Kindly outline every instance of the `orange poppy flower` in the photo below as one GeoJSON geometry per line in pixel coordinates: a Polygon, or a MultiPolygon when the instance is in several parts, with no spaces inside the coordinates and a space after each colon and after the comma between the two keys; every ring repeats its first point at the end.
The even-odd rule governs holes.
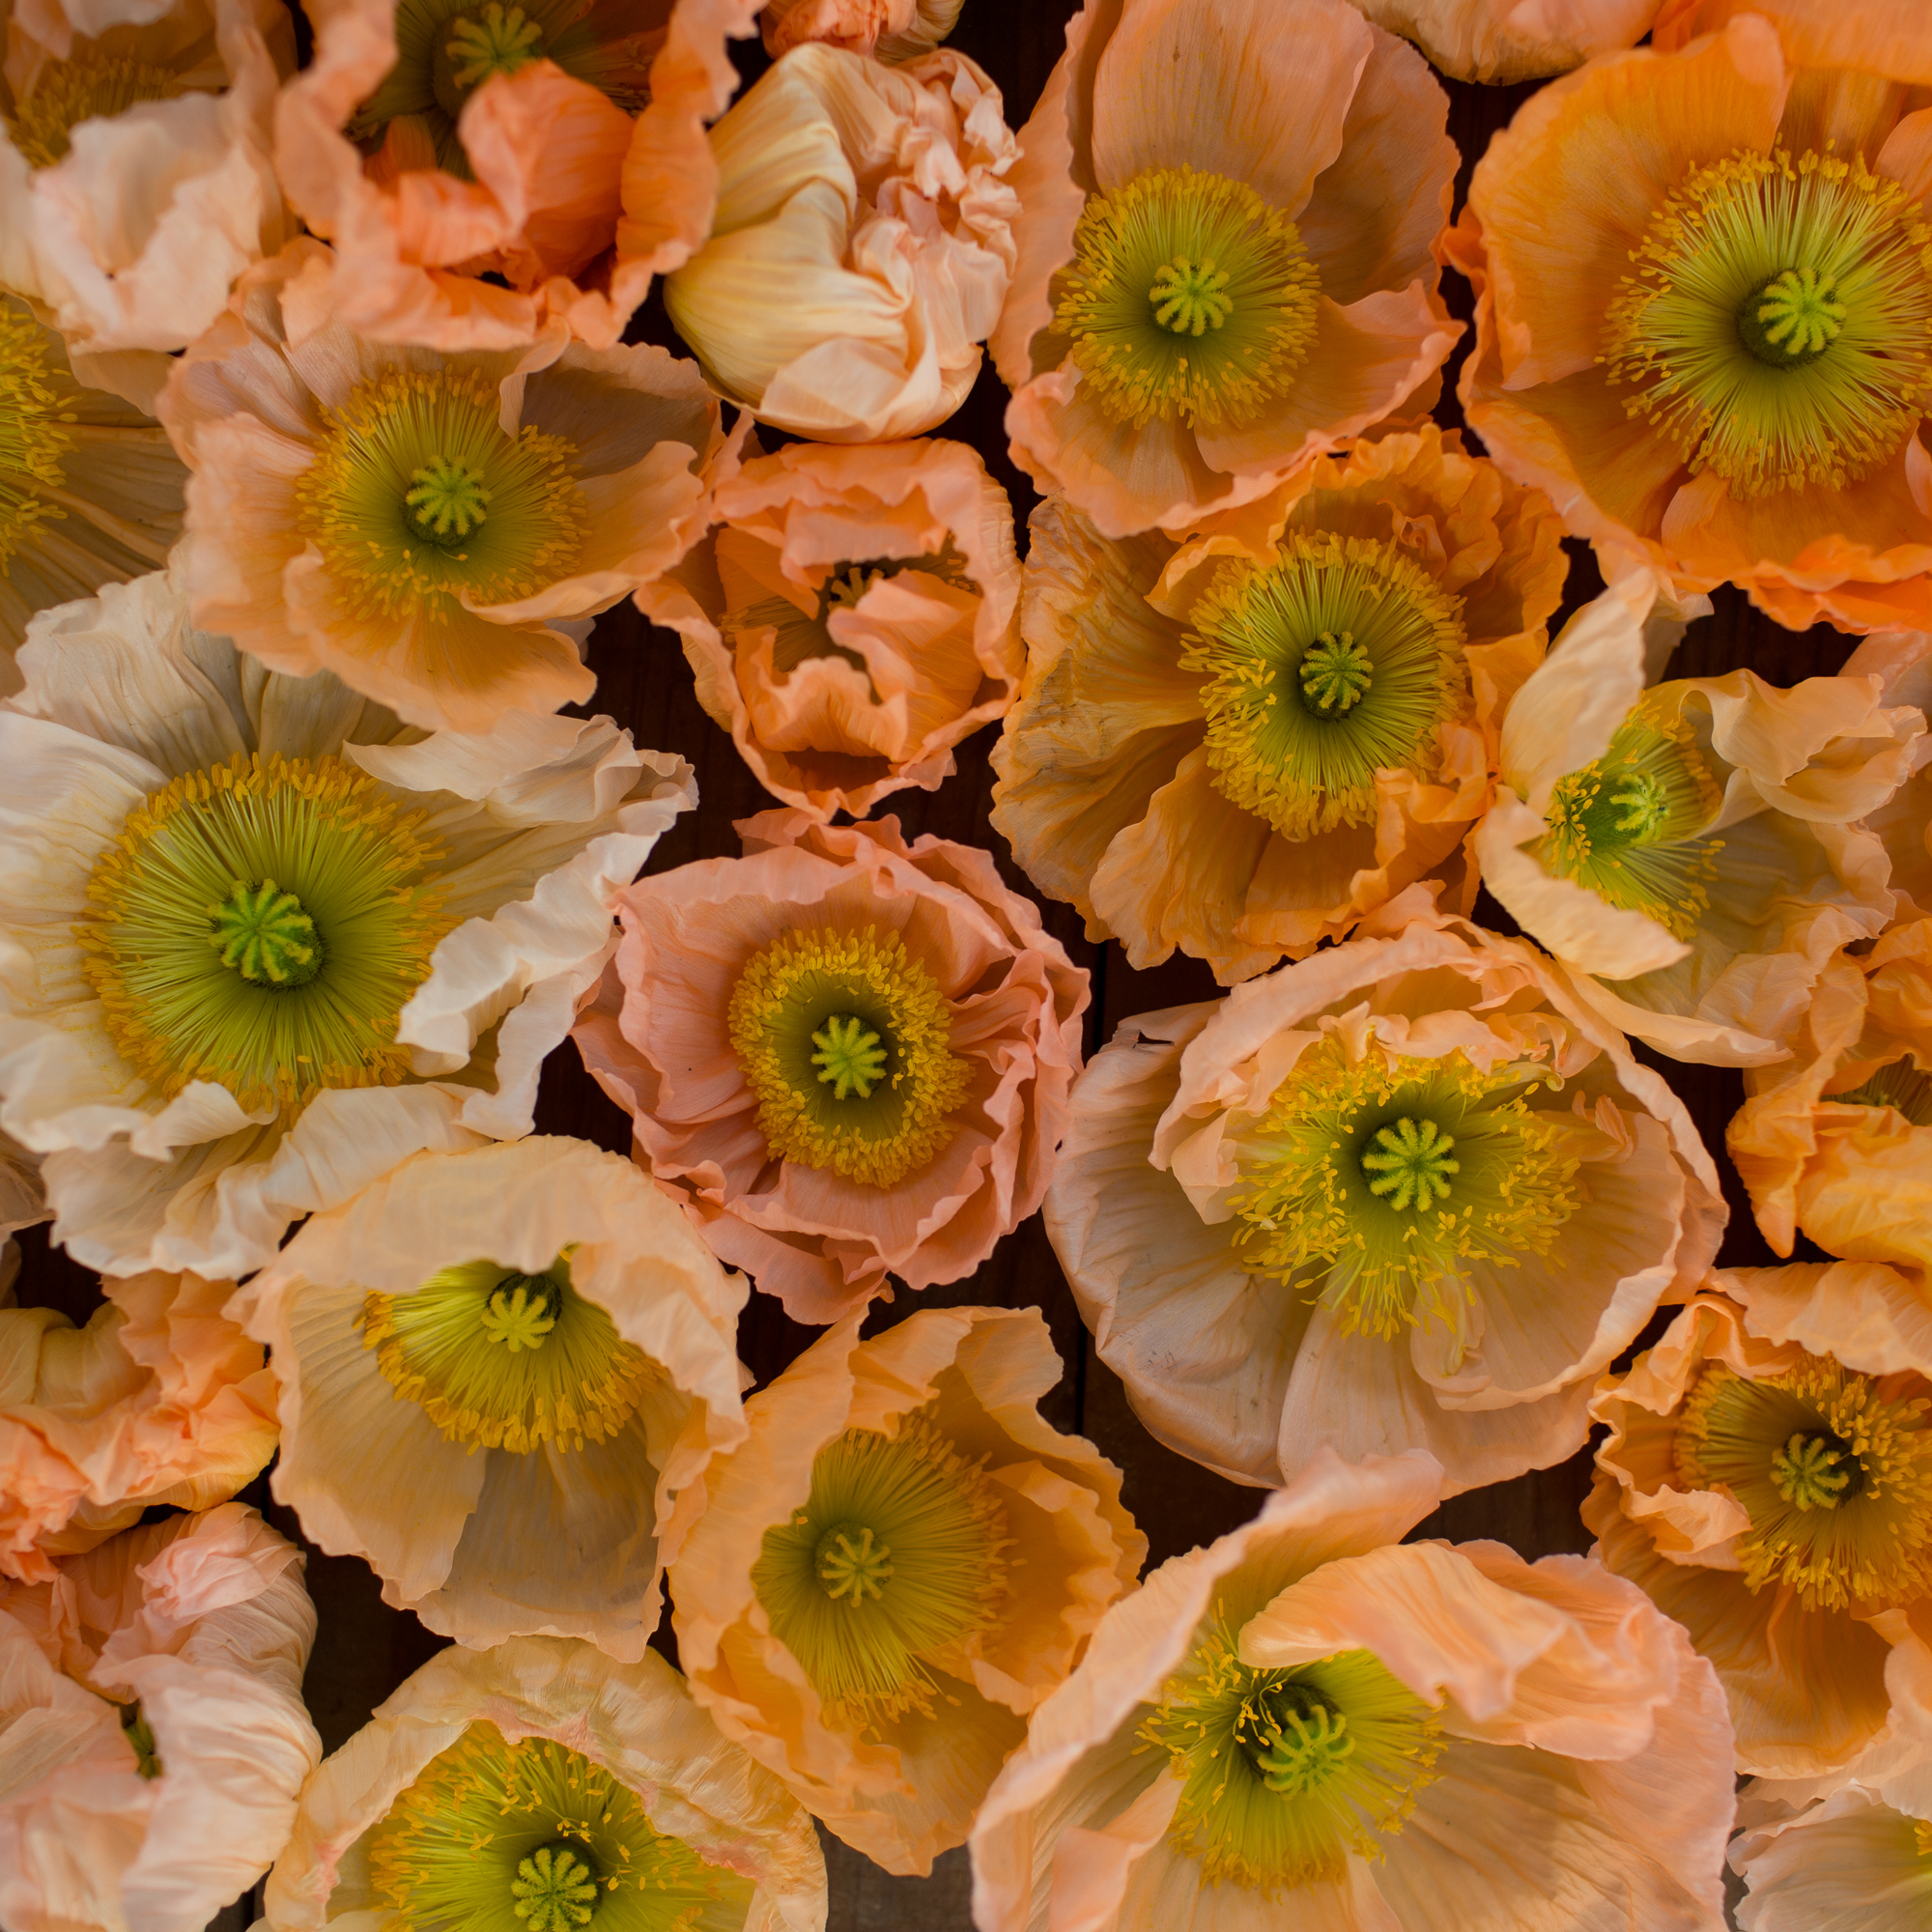
{"type": "Polygon", "coordinates": [[[1659,0],[1539,0],[1527,7],[1519,0],[1355,0],[1363,13],[1378,25],[1416,43],[1440,71],[1458,80],[1506,84],[1566,71],[1594,55],[1634,45],[1644,35],[1658,10],[1659,0]]]}
{"type": "Polygon", "coordinates": [[[1432,247],[1447,215],[1457,151],[1446,135],[1446,97],[1417,53],[1341,0],[1092,0],[1067,27],[1068,44],[1021,137],[1017,269],[990,348],[1013,398],[1006,421],[1015,462],[1111,537],[1154,527],[1184,531],[1208,512],[1254,500],[1318,455],[1407,405],[1419,414],[1461,330],[1441,305],[1432,247]]]}
{"type": "Polygon", "coordinates": [[[1035,1407],[1062,1372],[1038,1311],[964,1307],[921,1311],[868,1342],[859,1340],[860,1313],[847,1316],[745,1407],[751,1439],[704,1476],[705,1505],[670,1573],[674,1626],[691,1690],[725,1735],[777,1776],[838,1836],[894,1871],[924,1873],[937,1854],[963,1841],[994,1775],[1026,1735],[1027,1716],[1072,1671],[1107,1606],[1134,1584],[1147,1546],[1120,1499],[1121,1473],[1085,1439],[1054,1431],[1035,1407]]]}
{"type": "Polygon", "coordinates": [[[713,496],[714,531],[674,571],[636,593],[640,609],[683,635],[701,705],[731,737],[760,781],[783,802],[827,819],[842,810],[861,817],[884,797],[911,784],[931,791],[955,770],[953,748],[1010,705],[1024,663],[1019,631],[1020,576],[1009,501],[976,451],[958,441],[920,440],[850,448],[797,443],[751,462],[713,496]]]}
{"type": "Polygon", "coordinates": [[[1777,621],[1801,629],[1822,618],[1850,631],[1932,624],[1932,464],[1922,428],[1932,405],[1932,113],[1898,84],[1932,80],[1932,15],[1905,0],[1875,9],[1824,0],[1694,0],[1667,9],[1651,49],[1603,57],[1535,95],[1477,165],[1464,216],[1444,248],[1478,289],[1477,346],[1461,379],[1465,416],[1500,465],[1549,492],[1571,527],[1594,541],[1612,575],[1632,560],[1651,562],[1692,590],[1734,582],[1777,621]]]}
{"type": "Polygon", "coordinates": [[[1022,622],[1030,654],[1025,682],[996,751],[993,821],[1037,887],[1080,908],[1091,937],[1119,937],[1136,968],[1158,964],[1179,947],[1232,984],[1341,937],[1419,877],[1446,875],[1459,910],[1473,902],[1475,876],[1461,855],[1467,832],[1491,802],[1500,713],[1542,659],[1566,573],[1559,522],[1542,494],[1518,488],[1452,433],[1426,424],[1315,460],[1261,500],[1208,520],[1180,545],[1162,532],[1114,540],[1064,501],[1048,501],[1034,516],[1022,622]]]}
{"type": "Polygon", "coordinates": [[[1731,1704],[1739,1770],[1781,1780],[1809,1778],[1862,1763],[1897,1730],[1932,1736],[1932,1651],[1925,1635],[1932,1593],[1932,1327],[1920,1280],[1877,1264],[1840,1263],[1719,1272],[1626,1374],[1604,1379],[1591,1408],[1609,1429],[1583,1516],[1605,1563],[1644,1589],[1716,1668],[1731,1704]]]}
{"type": "Polygon", "coordinates": [[[753,33],[757,0],[311,0],[316,56],[276,103],[275,161],[290,201],[348,265],[345,321],[369,339],[458,350],[502,350],[532,339],[554,317],[595,347],[612,347],[656,272],[684,259],[705,237],[717,187],[704,125],[724,106],[736,82],[724,41],[753,33]],[[638,205],[646,208],[640,232],[618,238],[638,205]]]}

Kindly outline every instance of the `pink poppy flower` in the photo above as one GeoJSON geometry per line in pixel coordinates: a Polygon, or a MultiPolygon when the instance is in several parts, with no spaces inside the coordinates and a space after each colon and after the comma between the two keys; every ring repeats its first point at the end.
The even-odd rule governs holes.
{"type": "Polygon", "coordinates": [[[895,818],[826,828],[800,811],[770,811],[739,823],[747,856],[700,862],[642,879],[617,896],[623,937],[597,999],[575,1029],[587,1067],[633,1118],[637,1154],[728,1264],[745,1269],[797,1320],[829,1322],[880,1293],[890,1272],[914,1290],[962,1279],[1040,1203],[1065,1121],[1089,984],[1027,901],[1002,884],[989,853],[928,836],[907,843],[895,818]]]}

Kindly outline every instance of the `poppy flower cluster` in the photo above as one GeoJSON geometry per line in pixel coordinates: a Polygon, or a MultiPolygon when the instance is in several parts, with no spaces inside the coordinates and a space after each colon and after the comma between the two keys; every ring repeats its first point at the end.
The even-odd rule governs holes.
{"type": "Polygon", "coordinates": [[[1065,47],[1027,104],[949,39],[990,43],[964,0],[0,0],[0,1921],[12,1932],[195,1932],[242,1892],[269,1932],[824,1932],[828,1834],[899,1875],[967,1846],[979,1932],[1501,1932],[1620,1925],[1747,1932],[1916,1928],[1932,1889],[1932,18],[1905,0],[1067,0],[1065,47]],[[361,1565],[443,1647],[328,1755],[307,1710],[309,1552],[361,1565]],[[1136,1481],[1083,1435],[1068,1344],[1107,1366],[1148,1437],[1257,1495],[1237,1528],[1135,1520],[1136,1481]],[[1594,1470],[1571,1554],[1415,1534],[1445,1500],[1581,1457],[1594,1470]],[[1842,637],[1820,676],[1671,660],[1715,604],[1842,637]],[[1451,139],[1452,88],[1538,81],[1479,156],[1451,139]],[[1680,1065],[1734,1069],[1743,1103],[1707,1146],[1680,1065]],[[1726,1265],[1724,1161],[1776,1265],[1726,1265]],[[701,769],[771,804],[693,833],[701,769]],[[1118,1018],[1126,976],[1167,966],[1181,1001],[1118,1018]],[[557,1105],[573,1064],[617,1111],[557,1105]],[[1004,438],[967,437],[1000,384],[1004,438]]]}

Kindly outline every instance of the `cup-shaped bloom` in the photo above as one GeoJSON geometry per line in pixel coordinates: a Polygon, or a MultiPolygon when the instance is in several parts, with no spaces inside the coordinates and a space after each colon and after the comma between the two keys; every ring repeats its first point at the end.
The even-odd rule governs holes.
{"type": "Polygon", "coordinates": [[[102,586],[161,565],[180,530],[185,471],[152,419],[118,397],[76,382],[61,337],[35,320],[24,303],[0,295],[0,416],[7,428],[0,444],[0,697],[19,690],[14,659],[30,618],[41,610],[89,596],[102,586]]]}
{"type": "Polygon", "coordinates": [[[1745,1883],[1746,1894],[1736,1906],[1736,1922],[1743,1932],[1920,1932],[1932,1902],[1932,1822],[1896,1809],[1858,1787],[1842,1789],[1793,1815],[1747,1830],[1732,1846],[1729,1862],[1745,1883]]]}
{"type": "Polygon", "coordinates": [[[1046,1701],[981,1808],[973,1837],[976,1923],[985,1932],[1028,1932],[1051,1922],[1104,1932],[1215,1932],[1281,1925],[1467,1932],[1564,1923],[1715,1932],[1723,1925],[1721,1863],[1733,1809],[1729,1730],[1718,1683],[1677,1629],[1598,1563],[1568,1555],[1528,1563],[1499,1543],[1399,1543],[1435,1505],[1437,1466],[1422,1453],[1348,1464],[1326,1453],[1244,1527],[1165,1564],[1106,1614],[1075,1674],[1046,1701]]]}
{"type": "Polygon", "coordinates": [[[1921,426],[1932,404],[1932,253],[1926,205],[1932,113],[1910,90],[1932,70],[1932,20],[1912,6],[1867,9],[1823,0],[1774,0],[1750,9],[1718,3],[1669,9],[1649,49],[1604,56],[1539,92],[1487,149],[1446,253],[1477,286],[1477,345],[1461,377],[1465,417],[1500,465],[1547,491],[1615,573],[1625,560],[1646,561],[1694,590],[1732,581],[1779,622],[1802,629],[1823,618],[1850,631],[1932,623],[1932,545],[1921,426]]]}
{"type": "Polygon", "coordinates": [[[227,635],[273,669],[298,676],[324,668],[420,727],[487,731],[509,708],[544,712],[589,697],[596,685],[579,651],[590,619],[675,562],[704,530],[712,471],[728,459],[718,410],[694,367],[647,345],[596,351],[569,339],[560,322],[520,348],[459,353],[383,346],[355,333],[341,310],[352,270],[320,243],[305,239],[250,273],[220,322],[177,364],[157,410],[188,469],[186,575],[198,623],[227,635]]]}
{"type": "Polygon", "coordinates": [[[1595,55],[1631,47],[1646,34],[1659,11],[1660,0],[1542,0],[1527,9],[1517,0],[1354,0],[1363,13],[1377,24],[1416,43],[1438,71],[1459,80],[1509,84],[1568,71],[1595,55]]]}
{"type": "Polygon", "coordinates": [[[958,17],[964,0],[768,0],[759,16],[765,47],[775,57],[805,42],[822,42],[897,64],[929,52],[949,36],[958,17]]]}
{"type": "Polygon", "coordinates": [[[0,1308],[0,1574],[38,1583],[54,1577],[53,1557],[92,1548],[157,1504],[202,1510],[232,1497],[260,1471],[276,1449],[275,1382],[262,1352],[222,1311],[234,1284],[185,1275],[148,1274],[101,1283],[106,1299],[82,1329],[52,1308],[0,1308]]]}
{"type": "Polygon", "coordinates": [[[56,325],[72,352],[99,364],[84,381],[158,387],[168,353],[195,340],[220,314],[239,276],[283,243],[288,223],[270,156],[270,119],[278,84],[296,67],[292,15],[272,0],[49,0],[8,9],[0,128],[0,285],[30,299],[56,325]]]}
{"type": "Polygon", "coordinates": [[[0,1127],[45,1159],[43,1174],[58,1239],[83,1264],[118,1275],[156,1268],[240,1278],[268,1261],[293,1218],[343,1200],[412,1153],[529,1132],[542,1058],[569,1030],[577,998],[598,980],[614,940],[612,898],[695,794],[684,761],[639,749],[611,721],[512,716],[487,734],[417,733],[324,672],[302,680],[266,671],[190,623],[179,584],[157,573],[39,618],[19,658],[27,688],[0,709],[0,941],[13,960],[0,992],[0,1127]]]}
{"type": "Polygon", "coordinates": [[[992,821],[1037,888],[1079,907],[1092,938],[1119,937],[1136,968],[1160,963],[1179,946],[1230,984],[1340,937],[1416,879],[1444,870],[1473,901],[1475,881],[1461,852],[1471,824],[1489,804],[1502,706],[1541,660],[1567,569],[1551,507],[1432,424],[1314,461],[1265,502],[1214,519],[1180,545],[1160,533],[1112,540],[1065,502],[1049,500],[1033,515],[1022,622],[1028,647],[1026,679],[996,750],[992,821]]]}
{"type": "Polygon", "coordinates": [[[1921,1282],[1877,1264],[1841,1263],[1719,1272],[1630,1370],[1602,1383],[1591,1413],[1609,1428],[1583,1515],[1605,1564],[1643,1587],[1716,1667],[1731,1703],[1740,1770],[1786,1780],[1850,1766],[1880,1740],[1894,1717],[1932,1739],[1932,1652],[1924,1635],[1932,1593],[1932,1324],[1921,1282]]]}
{"type": "Polygon", "coordinates": [[[891,1870],[925,1873],[937,1854],[963,1841],[994,1774],[1026,1734],[1028,1714],[1071,1671],[1103,1611],[1137,1578],[1148,1546],[1120,1501],[1121,1473],[1084,1439],[1053,1430],[1035,1407],[1062,1373],[1038,1311],[968,1307],[920,1311],[870,1341],[860,1342],[858,1311],[837,1323],[777,1379],[746,1402],[749,1441],[706,1475],[707,1503],[671,1573],[674,1630],[693,1691],[726,1734],[778,1775],[835,1833],[891,1870]]]}
{"type": "Polygon", "coordinates": [[[664,280],[666,309],[720,393],[763,420],[824,441],[858,442],[919,436],[951,416],[971,389],[1013,269],[1016,199],[1005,177],[1018,156],[997,88],[970,58],[941,50],[895,67],[815,41],[788,51],[710,130],[720,187],[709,241],[664,280]]]}
{"type": "Polygon", "coordinates": [[[693,1216],[716,1251],[806,1321],[828,1322],[881,1292],[888,1272],[915,1290],[961,1279],[1040,1204],[1065,1125],[1090,985],[1025,899],[1003,885],[989,853],[928,836],[906,843],[895,818],[827,828],[801,812],[773,810],[739,823],[747,857],[700,862],[640,880],[618,897],[623,936],[599,995],[574,1032],[589,1070],[632,1116],[638,1155],[693,1216]]]}
{"type": "Polygon", "coordinates": [[[652,617],[682,632],[701,705],[732,739],[764,786],[788,804],[826,819],[842,810],[860,817],[889,794],[912,784],[932,791],[955,769],[952,748],[1009,708],[1021,678],[1020,578],[1008,497],[968,444],[920,440],[849,449],[799,443],[749,463],[713,495],[714,530],[672,574],[637,594],[652,617]]]}
{"type": "Polygon", "coordinates": [[[1443,1466],[1450,1493],[1562,1461],[1585,1441],[1590,1385],[1663,1301],[1691,1293],[1714,1256],[1723,1220],[1717,1175],[1683,1106],[1533,949],[1433,915],[1417,892],[1361,936],[1209,1002],[1129,1019],[1084,1071],[1045,1210],[1047,1229],[1102,1357],[1122,1378],[1135,1412],[1163,1443],[1236,1481],[1269,1487],[1294,1475],[1324,1446],[1350,1459],[1425,1447],[1443,1466]]]}
{"type": "Polygon", "coordinates": [[[1797,1230],[1834,1256],[1932,1269],[1932,921],[1917,920],[1887,931],[1869,951],[1842,952],[1825,964],[1794,1036],[1791,1059],[1745,1071],[1747,1099],[1725,1130],[1728,1150],[1749,1191],[1757,1224],[1776,1253],[1789,1256],[1797,1230]]]}
{"type": "Polygon", "coordinates": [[[450,350],[516,349],[558,320],[594,348],[612,348],[666,255],[680,261],[702,240],[712,195],[703,120],[721,110],[735,84],[724,39],[753,33],[753,0],[312,0],[314,61],[286,87],[275,107],[275,159],[291,202],[340,253],[347,279],[340,313],[358,335],[450,350]],[[650,202],[651,242],[611,259],[626,205],[650,202]]]}
{"type": "Polygon", "coordinates": [[[529,1633],[586,1638],[616,1657],[636,1662],[660,1618],[662,1573],[702,1504],[700,1479],[711,1458],[745,1438],[733,1333],[748,1287],[721,1266],[676,1208],[628,1161],[573,1139],[537,1137],[456,1154],[418,1154],[352,1201],[313,1218],[230,1305],[251,1334],[270,1346],[281,1385],[281,1448],[271,1485],[323,1549],[363,1557],[383,1579],[384,1600],[472,1647],[529,1633]]]}
{"type": "Polygon", "coordinates": [[[288,1837],[300,1786],[322,1754],[301,1699],[301,1678],[317,1627],[298,1550],[245,1506],[231,1502],[201,1516],[181,1515],[128,1530],[89,1553],[66,1558],[44,1581],[0,1584],[0,1922],[18,1932],[197,1932],[267,1869],[288,1837]]]}
{"type": "Polygon", "coordinates": [[[625,1663],[573,1640],[525,1635],[482,1651],[447,1648],[419,1668],[312,1776],[265,1890],[263,1932],[321,1932],[329,1924],[462,1926],[466,1932],[571,1932],[593,1923],[619,1932],[822,1932],[826,1908],[824,1864],[810,1818],[777,1780],[723,1737],[673,1669],[650,1650],[625,1663]]]}
{"type": "Polygon", "coordinates": [[[1022,135],[1018,267],[991,349],[1013,398],[1006,421],[1015,462],[1111,537],[1155,526],[1183,532],[1208,513],[1265,495],[1308,461],[1408,404],[1426,413],[1433,382],[1462,330],[1442,306],[1433,246],[1447,217],[1457,151],[1446,135],[1447,98],[1418,54],[1342,0],[1092,0],[1067,26],[1068,44],[1022,135]]]}
{"type": "Polygon", "coordinates": [[[1644,684],[1662,600],[1655,574],[1637,570],[1611,586],[1571,623],[1503,714],[1496,797],[1472,841],[1486,886],[1529,934],[1560,959],[1612,1024],[1680,1061],[1750,1065],[1783,1058],[1825,965],[1843,944],[1877,936],[1893,915],[1887,850],[1862,817],[1887,803],[1923,756],[1924,714],[1911,704],[1888,706],[1876,675],[1815,676],[1784,691],[1741,668],[1722,677],[1644,684]]]}

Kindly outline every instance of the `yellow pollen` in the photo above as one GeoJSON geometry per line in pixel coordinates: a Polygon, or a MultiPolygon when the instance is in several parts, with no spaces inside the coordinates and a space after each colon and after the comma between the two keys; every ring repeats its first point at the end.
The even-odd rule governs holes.
{"type": "Polygon", "coordinates": [[[0,297],[0,582],[6,579],[10,562],[43,524],[64,518],[67,511],[47,494],[64,488],[64,461],[74,443],[73,384],[57,363],[47,333],[22,305],[0,297]]]}
{"type": "Polygon", "coordinates": [[[112,119],[139,102],[175,99],[188,91],[185,82],[170,69],[97,51],[83,51],[65,61],[49,62],[41,70],[8,128],[14,144],[34,170],[51,168],[69,155],[72,131],[85,121],[112,119]]]}
{"type": "Polygon", "coordinates": [[[1829,1357],[1807,1357],[1794,1370],[1758,1378],[1743,1376],[1721,1362],[1707,1364],[1689,1392],[1679,1414],[1673,1447],[1678,1480],[1686,1488],[1722,1488],[1744,1508],[1751,1525],[1735,1546],[1749,1589],[1790,1588],[1805,1609],[1873,1611],[1916,1599],[1932,1587],[1932,1398],[1889,1392],[1893,1384],[1846,1370],[1829,1357]]]}
{"type": "Polygon", "coordinates": [[[788,932],[749,960],[731,995],[727,1016],[729,1037],[758,1107],[758,1124],[776,1157],[836,1172],[847,1179],[886,1188],[930,1163],[957,1131],[952,1116],[965,1098],[971,1075],[969,1063],[950,1051],[951,1009],[937,982],[895,933],[869,926],[858,931],[788,932]]]}

